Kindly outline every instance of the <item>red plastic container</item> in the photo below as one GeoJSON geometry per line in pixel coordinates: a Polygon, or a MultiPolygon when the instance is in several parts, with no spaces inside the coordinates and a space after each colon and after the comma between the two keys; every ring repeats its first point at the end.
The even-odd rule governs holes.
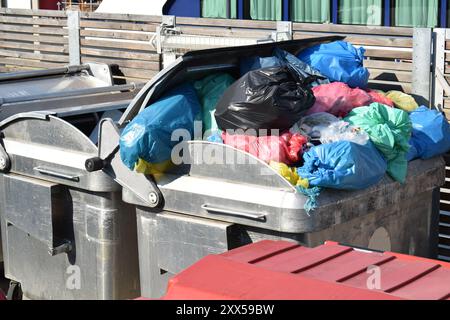
{"type": "Polygon", "coordinates": [[[170,281],[165,299],[171,300],[228,299],[259,300],[263,299],[284,300],[380,300],[414,299],[427,300],[450,300],[450,264],[426,259],[391,253],[379,253],[355,249],[330,242],[313,249],[304,247],[288,242],[263,241],[258,243],[236,249],[221,255],[208,256],[175,277],[170,281]]]}

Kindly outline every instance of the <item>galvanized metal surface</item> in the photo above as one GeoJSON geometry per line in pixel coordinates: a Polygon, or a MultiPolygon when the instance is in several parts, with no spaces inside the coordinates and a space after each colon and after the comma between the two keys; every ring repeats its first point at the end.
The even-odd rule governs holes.
{"type": "MultiPolygon", "coordinates": [[[[120,198],[120,193],[93,193],[66,187],[66,199],[52,204],[62,211],[65,221],[64,227],[60,231],[61,235],[73,243],[71,252],[50,256],[47,244],[29,234],[27,230],[9,220],[5,213],[5,200],[0,203],[3,246],[5,257],[5,273],[7,278],[21,283],[24,294],[29,299],[130,299],[140,295],[135,215],[131,207],[123,203],[120,198]]],[[[21,196],[25,199],[33,198],[34,192],[30,189],[22,191],[21,196]]],[[[2,188],[2,200],[9,196],[13,190],[2,188]]]]}
{"type": "Polygon", "coordinates": [[[123,87],[110,87],[107,69],[94,71],[104,72],[101,80],[91,74],[72,74],[65,76],[43,76],[38,79],[30,78],[20,81],[27,90],[19,99],[29,100],[42,83],[55,90],[53,97],[43,95],[40,100],[6,104],[1,107],[13,106],[8,118],[0,121],[1,143],[12,165],[0,175],[0,213],[6,278],[20,282],[25,297],[32,299],[129,299],[140,296],[136,223],[133,207],[124,203],[121,198],[121,187],[105,172],[86,172],[85,161],[98,155],[98,147],[88,137],[96,124],[96,114],[103,111],[124,109],[136,92],[130,91],[122,92],[123,87]],[[78,97],[72,97],[78,86],[82,88],[78,97]],[[34,89],[28,89],[32,85],[36,85],[34,89]]]}
{"type": "MultiPolygon", "coordinates": [[[[289,199],[283,203],[289,191],[268,186],[258,186],[258,175],[253,176],[255,182],[253,186],[239,182],[239,176],[231,173],[222,177],[206,177],[204,168],[201,176],[192,176],[188,174],[176,177],[170,184],[162,185],[158,180],[158,186],[162,192],[165,200],[163,210],[146,208],[142,206],[137,206],[140,260],[141,285],[143,295],[154,298],[161,296],[164,292],[167,279],[174,274],[177,266],[185,266],[192,261],[193,256],[197,257],[206,255],[203,245],[208,243],[206,232],[201,233],[202,237],[181,230],[209,230],[211,223],[223,221],[232,224],[229,229],[234,231],[227,234],[226,241],[232,248],[263,240],[288,240],[297,242],[310,247],[319,245],[328,239],[355,246],[377,250],[391,251],[427,257],[436,258],[437,218],[439,213],[438,206],[437,187],[443,183],[445,176],[444,162],[440,157],[426,161],[419,160],[410,163],[407,181],[403,186],[386,176],[378,185],[366,190],[351,192],[347,191],[325,190],[318,199],[319,207],[309,216],[303,211],[303,206],[289,207],[289,199]],[[177,215],[202,217],[188,226],[189,219],[185,217],[180,225],[161,222],[164,215],[177,216],[177,215]],[[258,213],[266,213],[266,221],[227,213],[227,211],[248,212],[258,213]],[[205,211],[204,203],[211,204],[222,209],[222,213],[205,211]],[[165,243],[161,244],[158,239],[164,235],[165,243]],[[181,250],[188,243],[190,250],[181,250]],[[412,222],[415,228],[407,228],[412,222]]],[[[208,248],[209,252],[223,250],[222,241],[217,241],[208,248]]],[[[132,199],[132,194],[124,189],[123,199],[128,202],[132,199]]],[[[293,192],[291,196],[303,199],[302,195],[293,192]]],[[[248,174],[252,171],[251,166],[240,175],[248,174]]]]}

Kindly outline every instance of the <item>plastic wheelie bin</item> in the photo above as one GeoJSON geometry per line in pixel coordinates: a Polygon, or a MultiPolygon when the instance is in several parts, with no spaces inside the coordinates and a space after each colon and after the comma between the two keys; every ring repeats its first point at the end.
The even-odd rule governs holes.
{"type": "Polygon", "coordinates": [[[20,289],[26,299],[119,299],[132,298],[139,295],[139,280],[135,209],[122,201],[121,188],[111,177],[102,172],[87,173],[84,162],[98,153],[95,134],[91,136],[101,118],[124,110],[138,91],[135,84],[113,86],[109,66],[87,65],[50,70],[0,75],[1,110],[0,115],[0,204],[1,232],[4,258],[5,276],[12,281],[11,296],[20,296],[20,289]]]}
{"type": "Polygon", "coordinates": [[[168,286],[168,292],[163,299],[170,300],[210,300],[221,299],[260,300],[393,300],[399,299],[416,300],[450,300],[450,264],[443,262],[387,252],[372,252],[341,245],[332,241],[312,249],[303,247],[290,242],[278,241],[262,241],[257,243],[236,249],[221,255],[212,255],[204,258],[172,279],[168,286]]]}
{"type": "Polygon", "coordinates": [[[202,78],[214,72],[222,71],[238,74],[239,62],[242,57],[271,55],[275,46],[296,54],[304,48],[318,43],[343,39],[337,36],[231,48],[213,49],[188,53],[157,75],[135,98],[117,125],[106,119],[101,123],[99,156],[86,161],[91,170],[102,170],[116,179],[123,187],[123,200],[136,206],[138,233],[141,290],[143,296],[154,298],[159,297],[164,293],[169,278],[208,254],[219,253],[260,240],[269,239],[289,239],[310,247],[316,246],[329,239],[352,245],[424,256],[434,257],[437,246],[437,234],[439,195],[438,187],[445,181],[445,168],[443,159],[438,158],[426,161],[416,161],[410,164],[407,183],[401,185],[387,176],[377,185],[366,190],[348,192],[344,191],[324,190],[318,201],[319,207],[309,215],[304,209],[307,198],[301,194],[286,180],[263,162],[248,154],[226,145],[197,140],[185,142],[183,146],[184,163],[161,175],[139,177],[122,164],[118,150],[119,129],[168,90],[184,82],[202,78]],[[205,153],[216,157],[212,163],[203,160],[205,153]]]}

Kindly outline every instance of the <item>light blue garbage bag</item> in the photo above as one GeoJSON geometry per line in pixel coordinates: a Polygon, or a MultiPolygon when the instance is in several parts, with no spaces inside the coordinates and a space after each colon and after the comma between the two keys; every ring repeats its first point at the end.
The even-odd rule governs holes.
{"type": "Polygon", "coordinates": [[[368,69],[363,67],[365,49],[361,47],[362,48],[357,49],[349,43],[344,41],[338,41],[317,45],[303,50],[297,57],[304,62],[316,69],[331,81],[336,82],[343,82],[354,88],[366,89],[370,75],[368,69]]]}
{"type": "Polygon", "coordinates": [[[349,141],[341,141],[322,145],[314,147],[304,154],[304,166],[296,170],[301,177],[308,180],[311,187],[320,187],[344,190],[358,190],[367,188],[378,183],[383,177],[387,170],[387,162],[379,152],[371,141],[364,145],[360,145],[349,141]]]}
{"type": "Polygon", "coordinates": [[[187,84],[178,87],[172,90],[158,101],[148,107],[140,113],[129,123],[121,134],[120,143],[120,153],[123,163],[133,171],[139,158],[141,158],[151,164],[157,164],[170,160],[172,148],[180,142],[171,140],[172,134],[176,129],[185,129],[193,140],[194,122],[197,119],[201,109],[195,90],[191,84],[187,84]]]}
{"type": "Polygon", "coordinates": [[[442,113],[436,110],[432,110],[424,106],[423,105],[409,115],[413,126],[412,135],[410,141],[411,147],[406,159],[409,161],[419,158],[424,159],[428,159],[447,153],[450,149],[450,125],[442,113]]]}

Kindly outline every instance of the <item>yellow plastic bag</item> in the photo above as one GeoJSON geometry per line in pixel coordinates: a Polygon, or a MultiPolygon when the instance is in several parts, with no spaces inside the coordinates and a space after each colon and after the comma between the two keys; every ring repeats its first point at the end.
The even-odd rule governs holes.
{"type": "Polygon", "coordinates": [[[297,173],[295,168],[291,168],[285,164],[272,161],[271,160],[270,165],[274,170],[275,170],[293,185],[296,186],[300,186],[305,188],[309,188],[309,181],[306,179],[302,179],[297,173]]]}
{"type": "Polygon", "coordinates": [[[142,174],[149,175],[158,175],[162,174],[172,167],[174,165],[173,164],[170,160],[163,162],[155,164],[151,164],[144,160],[140,158],[139,159],[135,167],[135,171],[142,174]]]}
{"type": "Polygon", "coordinates": [[[416,110],[419,106],[415,100],[412,96],[407,94],[400,91],[389,91],[386,95],[387,98],[391,99],[394,103],[396,108],[409,112],[412,112],[416,110]]]}

